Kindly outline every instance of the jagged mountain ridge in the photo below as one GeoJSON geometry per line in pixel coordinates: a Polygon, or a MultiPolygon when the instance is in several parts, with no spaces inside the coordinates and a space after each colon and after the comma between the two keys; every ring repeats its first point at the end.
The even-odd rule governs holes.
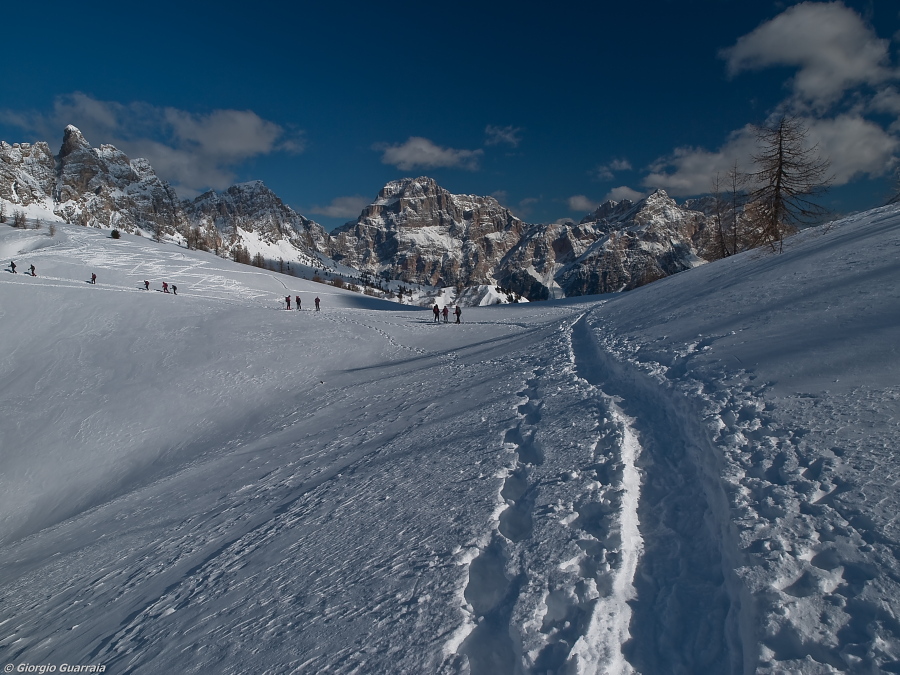
{"type": "Polygon", "coordinates": [[[577,224],[571,221],[542,225],[527,225],[493,198],[451,194],[425,176],[389,182],[356,221],[337,229],[328,255],[367,272],[424,284],[442,286],[485,284],[498,284],[532,300],[626,290],[704,262],[696,252],[706,228],[707,215],[680,207],[661,190],[638,202],[607,202],[577,224]]]}
{"type": "Polygon", "coordinates": [[[252,181],[232,186],[222,192],[208,191],[185,205],[185,210],[189,223],[203,232],[215,231],[227,234],[230,239],[239,240],[240,230],[256,232],[263,240],[273,244],[281,240],[287,240],[294,247],[306,252],[327,250],[329,235],[321,225],[295,212],[260,181],[252,181]]]}
{"type": "Polygon", "coordinates": [[[331,257],[362,270],[390,278],[436,286],[467,286],[495,282],[494,271],[497,262],[517,243],[528,226],[492,197],[452,194],[438,185],[433,179],[424,176],[389,182],[380,192],[376,200],[365,208],[357,220],[335,230],[329,253],[331,257]]]}
{"type": "Polygon", "coordinates": [[[122,229],[131,232],[138,229],[174,235],[184,223],[183,207],[174,190],[158,178],[149,163],[143,159],[131,160],[112,145],[103,145],[98,149],[92,148],[78,129],[70,125],[65,129],[63,142],[59,154],[53,157],[47,143],[15,144],[0,143],[0,197],[15,205],[40,205],[70,223],[122,229]]]}
{"type": "Polygon", "coordinates": [[[224,255],[240,245],[249,232],[267,244],[286,244],[305,256],[328,257],[369,274],[431,286],[499,285],[532,300],[626,290],[701,263],[708,216],[699,210],[679,206],[661,190],[640,201],[608,201],[577,223],[527,224],[492,197],[452,194],[427,176],[390,181],[357,219],[328,234],[322,226],[292,210],[260,181],[238,184],[222,192],[209,191],[193,200],[181,200],[144,159],[131,160],[110,144],[93,149],[76,127],[68,126],[58,156],[53,156],[47,143],[0,144],[0,197],[14,206],[39,204],[67,222],[103,228],[114,228],[197,242],[224,255]]]}
{"type": "Polygon", "coordinates": [[[65,130],[60,153],[54,157],[47,142],[6,144],[0,142],[0,197],[15,207],[37,205],[70,223],[194,241],[227,255],[232,248],[242,244],[243,233],[253,232],[269,244],[283,239],[305,254],[312,254],[327,247],[328,233],[317,223],[295,212],[259,181],[232,186],[222,193],[208,192],[192,200],[180,200],[174,190],[157,176],[149,162],[140,158],[132,160],[112,145],[91,146],[77,127],[70,125],[65,130]]]}

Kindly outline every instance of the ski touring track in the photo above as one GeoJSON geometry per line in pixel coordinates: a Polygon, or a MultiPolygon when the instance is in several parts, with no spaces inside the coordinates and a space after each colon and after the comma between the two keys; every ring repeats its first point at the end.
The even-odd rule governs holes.
{"type": "Polygon", "coordinates": [[[691,438],[660,390],[603,353],[589,323],[589,314],[560,320],[556,337],[540,346],[551,351],[525,376],[511,425],[498,440],[498,449],[508,455],[507,465],[498,475],[497,499],[482,536],[457,552],[467,576],[457,595],[463,621],[445,644],[442,673],[503,674],[571,673],[718,674],[740,672],[743,666],[735,603],[729,593],[717,527],[691,438]],[[565,407],[567,415],[554,414],[565,407]]]}
{"type": "MultiPolygon", "coordinates": [[[[82,287],[92,270],[114,271],[134,280],[134,285],[130,287],[104,285],[102,274],[95,289],[106,292],[144,292],[143,279],[151,280],[151,290],[157,290],[163,280],[174,280],[183,296],[197,295],[209,300],[225,301],[233,304],[262,303],[269,301],[276,288],[284,289],[288,288],[277,274],[257,268],[238,269],[236,273],[249,277],[265,277],[272,280],[272,290],[260,291],[218,272],[211,262],[195,256],[186,256],[184,252],[171,246],[161,247],[157,244],[136,242],[129,246],[121,246],[113,257],[96,245],[96,238],[106,236],[92,229],[67,231],[67,241],[65,247],[50,239],[45,246],[33,250],[43,257],[59,258],[67,263],[79,265],[85,270],[84,278],[67,278],[42,275],[39,269],[38,278],[57,287],[82,287]]],[[[28,259],[27,254],[18,259],[28,259]]]]}

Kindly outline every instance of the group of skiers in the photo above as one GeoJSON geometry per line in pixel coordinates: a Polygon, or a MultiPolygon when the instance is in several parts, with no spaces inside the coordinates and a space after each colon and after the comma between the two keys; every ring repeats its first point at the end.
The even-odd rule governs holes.
{"type": "MultiPolygon", "coordinates": [[[[441,311],[437,303],[435,303],[432,309],[434,317],[434,322],[440,322],[441,314],[443,317],[443,322],[448,324],[449,314],[449,308],[446,304],[441,311]]],[[[455,307],[454,314],[456,318],[455,324],[461,323],[461,309],[458,305],[455,307]]]]}
{"type": "MultiPolygon", "coordinates": [[[[16,267],[17,267],[14,261],[10,261],[10,269],[13,274],[17,274],[16,267]]],[[[30,265],[30,270],[31,276],[36,277],[36,270],[34,264],[30,265]]]]}
{"type": "MultiPolygon", "coordinates": [[[[449,308],[446,304],[441,311],[436,302],[432,309],[434,316],[434,321],[439,323],[442,314],[444,323],[449,323],[449,308]]],[[[456,306],[454,312],[456,319],[455,323],[461,323],[461,310],[459,306],[456,306]]],[[[296,310],[301,310],[301,297],[296,294],[295,299],[296,310]]],[[[291,309],[291,297],[289,294],[285,299],[287,311],[291,309]]],[[[169,286],[168,282],[162,282],[162,292],[169,293],[169,286]]],[[[320,311],[320,298],[316,297],[314,301],[315,305],[315,311],[320,311]]],[[[16,265],[14,261],[10,261],[10,269],[12,273],[16,273],[16,265]]],[[[144,280],[144,290],[150,290],[150,284],[149,280],[144,280]]],[[[30,267],[31,276],[36,276],[35,266],[32,264],[30,267]]],[[[96,274],[92,273],[90,283],[96,285],[96,274]]],[[[173,295],[177,295],[177,286],[173,283],[171,287],[173,295]]]]}
{"type": "MultiPolygon", "coordinates": [[[[168,282],[162,282],[162,292],[169,293],[169,286],[168,282]]],[[[150,290],[150,283],[147,279],[143,281],[145,291],[146,290],[150,290]]],[[[174,283],[171,286],[173,296],[174,295],[177,295],[177,287],[174,283]]]]}
{"type": "MultiPolygon", "coordinates": [[[[9,267],[11,272],[15,275],[17,272],[17,267],[14,261],[10,261],[9,267]]],[[[169,293],[169,289],[170,285],[166,282],[162,282],[162,292],[169,293]]],[[[92,272],[89,284],[96,284],[97,274],[92,272]]],[[[171,283],[171,292],[173,295],[177,295],[177,285],[171,283]]],[[[36,270],[33,264],[29,268],[32,277],[36,277],[36,270]]],[[[144,290],[150,290],[150,282],[144,279],[144,290]]],[[[318,297],[316,300],[317,308],[318,310],[318,297]]],[[[298,297],[298,306],[299,304],[299,295],[298,297]]]]}
{"type": "MultiPolygon", "coordinates": [[[[295,295],[295,302],[296,308],[299,312],[302,309],[301,304],[301,298],[299,295],[295,295]]],[[[286,310],[291,310],[291,296],[285,296],[286,306],[286,310]]],[[[315,305],[315,311],[320,311],[320,298],[316,297],[314,301],[315,305]]]]}

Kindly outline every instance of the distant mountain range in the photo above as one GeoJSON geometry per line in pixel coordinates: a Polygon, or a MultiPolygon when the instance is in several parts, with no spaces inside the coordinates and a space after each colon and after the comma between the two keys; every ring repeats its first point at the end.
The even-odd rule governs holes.
{"type": "Polygon", "coordinates": [[[53,155],[47,142],[10,144],[0,141],[0,197],[12,211],[36,206],[66,222],[166,238],[228,255],[249,236],[295,250],[299,259],[331,259],[374,276],[439,287],[468,287],[483,284],[495,285],[534,300],[628,290],[704,262],[711,230],[706,205],[701,199],[679,206],[661,190],[639,201],[608,201],[578,223],[527,224],[492,197],[451,194],[427,176],[389,182],[358,218],[329,234],[321,225],[295,212],[259,181],[235,185],[220,193],[210,191],[192,200],[180,200],[173,189],[156,175],[147,159],[131,159],[109,144],[94,149],[75,126],[67,126],[59,153],[53,155]]]}

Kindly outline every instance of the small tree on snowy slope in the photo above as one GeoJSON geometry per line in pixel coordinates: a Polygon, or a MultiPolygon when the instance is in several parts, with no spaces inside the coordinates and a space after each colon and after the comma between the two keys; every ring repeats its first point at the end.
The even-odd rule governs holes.
{"type": "Polygon", "coordinates": [[[831,181],[827,174],[830,162],[818,156],[817,147],[807,148],[806,141],[807,130],[799,119],[784,115],[774,126],[757,126],[757,137],[762,150],[752,158],[757,169],[749,175],[751,183],[759,186],[750,193],[750,223],[754,238],[753,245],[768,245],[777,251],[781,251],[784,237],[794,232],[804,224],[811,224],[826,214],[827,210],[811,200],[826,191],[831,181]]]}

